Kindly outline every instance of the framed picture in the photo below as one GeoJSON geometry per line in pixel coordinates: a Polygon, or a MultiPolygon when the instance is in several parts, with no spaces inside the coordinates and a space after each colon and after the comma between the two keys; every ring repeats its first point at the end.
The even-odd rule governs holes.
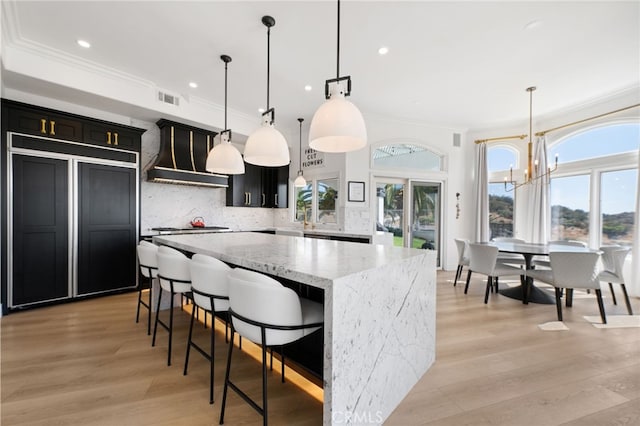
{"type": "Polygon", "coordinates": [[[353,181],[348,181],[348,201],[355,202],[365,202],[365,182],[353,181]]]}

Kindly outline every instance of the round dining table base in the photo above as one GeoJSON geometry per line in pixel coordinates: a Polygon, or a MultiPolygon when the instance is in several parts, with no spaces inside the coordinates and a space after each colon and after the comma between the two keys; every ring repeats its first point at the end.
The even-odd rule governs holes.
{"type": "MultiPolygon", "coordinates": [[[[555,296],[541,289],[531,285],[528,300],[528,302],[542,304],[555,304],[555,296]]],[[[499,291],[500,294],[510,298],[519,300],[523,300],[523,285],[518,285],[520,286],[503,289],[499,291]]]]}

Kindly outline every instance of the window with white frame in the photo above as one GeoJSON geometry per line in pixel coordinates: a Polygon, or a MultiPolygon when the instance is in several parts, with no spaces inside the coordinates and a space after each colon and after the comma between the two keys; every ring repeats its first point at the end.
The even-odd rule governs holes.
{"type": "Polygon", "coordinates": [[[507,175],[508,171],[515,166],[517,169],[518,153],[514,148],[502,145],[496,145],[487,147],[487,166],[490,178],[488,190],[489,200],[489,222],[491,237],[513,237],[515,232],[514,225],[515,195],[515,191],[507,191],[505,187],[504,179],[507,175]]]}
{"type": "Polygon", "coordinates": [[[294,222],[314,223],[334,224],[338,222],[337,203],[339,184],[338,178],[325,178],[310,180],[305,187],[296,187],[294,191],[295,201],[296,199],[295,207],[294,222]]]}
{"type": "Polygon", "coordinates": [[[566,138],[551,146],[548,151],[550,161],[558,154],[561,166],[557,174],[552,174],[550,193],[551,192],[552,229],[551,239],[567,240],[572,239],[586,242],[593,247],[608,244],[617,244],[630,245],[636,224],[634,223],[636,199],[638,191],[637,180],[637,154],[640,143],[640,123],[612,124],[582,131],[566,138]]]}

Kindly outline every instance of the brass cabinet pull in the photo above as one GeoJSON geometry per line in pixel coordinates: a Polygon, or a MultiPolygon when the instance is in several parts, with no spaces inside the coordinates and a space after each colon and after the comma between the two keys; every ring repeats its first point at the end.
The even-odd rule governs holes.
{"type": "Polygon", "coordinates": [[[47,133],[46,128],[46,124],[47,120],[43,118],[42,120],[41,118],[41,133],[45,134],[47,133]]]}
{"type": "Polygon", "coordinates": [[[107,133],[107,144],[111,145],[112,141],[111,143],[111,132],[109,131],[105,132],[107,133]]]}
{"type": "Polygon", "coordinates": [[[55,121],[51,120],[50,123],[50,135],[55,135],[55,121]]]}
{"type": "Polygon", "coordinates": [[[114,134],[115,139],[114,141],[114,145],[116,145],[117,147],[118,143],[118,134],[116,131],[114,134]]]}

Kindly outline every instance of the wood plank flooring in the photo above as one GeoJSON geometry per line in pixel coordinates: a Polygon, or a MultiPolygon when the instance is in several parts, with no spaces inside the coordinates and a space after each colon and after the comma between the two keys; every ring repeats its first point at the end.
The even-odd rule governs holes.
{"type": "MultiPolygon", "coordinates": [[[[640,425],[640,329],[597,329],[583,320],[582,315],[598,315],[597,303],[592,297],[575,298],[573,308],[565,309],[565,323],[571,330],[562,332],[542,332],[536,324],[555,320],[555,305],[523,305],[518,301],[492,294],[488,305],[482,304],[484,285],[480,277],[473,278],[468,295],[463,295],[463,285],[451,286],[452,272],[438,272],[437,360],[385,423],[391,425],[571,425],[640,425]]],[[[215,404],[208,404],[208,362],[193,350],[187,377],[182,374],[189,315],[176,309],[173,366],[166,367],[167,333],[159,328],[156,348],[151,348],[145,322],[134,323],[137,292],[13,313],[1,319],[1,425],[218,425],[227,346],[218,326],[215,359],[215,404]]],[[[317,389],[310,396],[290,381],[281,385],[276,367],[269,377],[269,420],[272,425],[321,425],[322,408],[317,389]]],[[[260,398],[260,365],[246,352],[235,352],[232,377],[254,397],[260,398]]],[[[224,423],[228,425],[261,425],[261,417],[231,391],[224,423]]],[[[613,306],[608,296],[604,302],[608,315],[627,313],[623,305],[613,306]]],[[[196,326],[197,339],[206,346],[209,331],[196,326]]],[[[640,300],[631,300],[635,311],[640,314],[640,300]]]]}

